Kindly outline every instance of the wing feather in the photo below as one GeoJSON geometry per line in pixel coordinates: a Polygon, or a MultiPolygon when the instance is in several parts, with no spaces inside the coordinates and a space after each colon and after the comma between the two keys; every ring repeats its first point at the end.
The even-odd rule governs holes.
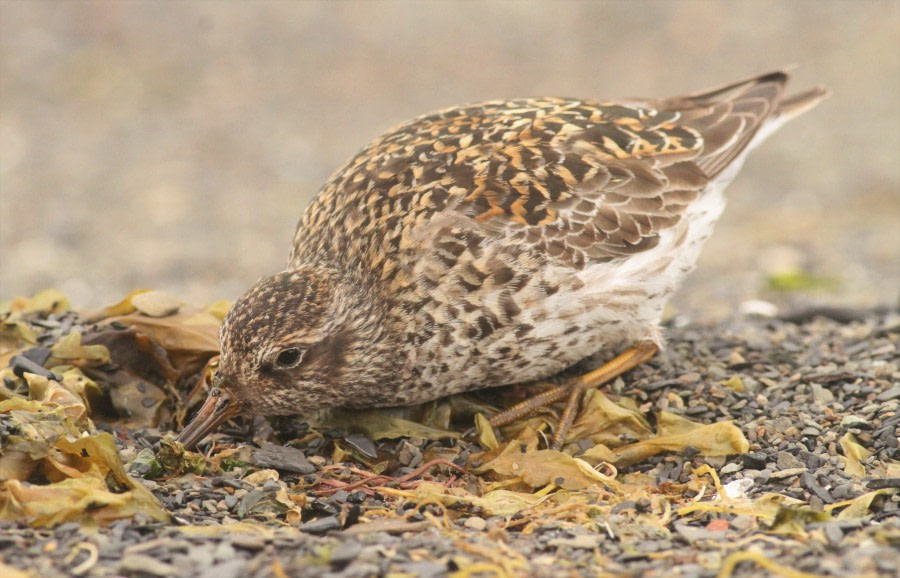
{"type": "Polygon", "coordinates": [[[324,259],[337,260],[342,267],[381,272],[382,278],[400,274],[429,252],[437,252],[447,265],[464,253],[443,237],[463,236],[471,249],[485,242],[500,242],[574,268],[631,255],[655,247],[663,230],[677,226],[686,208],[731,164],[739,161],[760,130],[770,122],[787,119],[812,107],[828,93],[820,87],[784,100],[787,73],[775,72],[696,94],[661,100],[594,101],[554,98],[495,101],[444,110],[403,124],[374,141],[332,177],[307,210],[298,227],[291,256],[291,265],[324,259]]]}

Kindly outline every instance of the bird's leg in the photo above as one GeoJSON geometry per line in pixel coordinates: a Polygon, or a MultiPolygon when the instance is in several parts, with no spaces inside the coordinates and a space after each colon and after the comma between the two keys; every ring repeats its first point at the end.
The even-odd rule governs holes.
{"type": "Polygon", "coordinates": [[[660,350],[654,342],[644,341],[631,347],[600,367],[588,373],[570,380],[559,386],[540,393],[517,404],[493,416],[488,422],[494,428],[509,424],[530,414],[540,408],[568,397],[567,404],[560,419],[551,443],[551,449],[558,449],[562,446],[566,433],[574,421],[580,401],[586,391],[612,380],[652,358],[660,350]]]}
{"type": "Polygon", "coordinates": [[[550,449],[557,450],[561,448],[565,435],[568,431],[577,415],[585,390],[575,383],[568,387],[569,395],[566,405],[559,419],[553,436],[550,443],[550,449]]]}

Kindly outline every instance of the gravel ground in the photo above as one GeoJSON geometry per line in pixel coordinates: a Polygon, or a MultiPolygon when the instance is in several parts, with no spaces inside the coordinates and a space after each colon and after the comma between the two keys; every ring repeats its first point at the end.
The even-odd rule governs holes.
{"type": "MultiPolygon", "coordinates": [[[[527,509],[513,516],[491,516],[473,506],[436,507],[410,497],[425,481],[482,489],[483,480],[448,465],[471,469],[478,445],[469,441],[386,440],[378,442],[333,427],[316,434],[297,419],[276,424],[287,438],[300,439],[288,449],[264,441],[274,434],[264,419],[227,428],[212,456],[235,441],[260,446],[245,465],[200,476],[189,474],[143,481],[173,517],[168,524],[139,517],[92,530],[71,521],[52,529],[31,529],[21,524],[3,522],[0,551],[3,563],[36,576],[206,576],[220,578],[247,576],[548,576],[645,575],[716,576],[730,556],[760,556],[772,564],[765,571],[781,576],[786,569],[824,576],[893,576],[900,572],[900,479],[897,468],[900,418],[900,318],[896,311],[844,310],[805,311],[785,318],[734,317],[722,325],[671,325],[667,353],[604,389],[612,399],[632,399],[645,411],[668,410],[704,424],[733,419],[751,444],[746,454],[705,459],[689,449],[653,457],[619,471],[619,479],[644,475],[663,499],[595,498],[588,508],[549,507],[534,518],[527,509]],[[760,511],[774,500],[785,506],[774,520],[761,517],[758,511],[681,511],[692,504],[716,504],[713,478],[701,476],[709,486],[698,491],[697,470],[705,464],[717,472],[724,488],[741,488],[760,511]],[[847,472],[841,442],[849,432],[866,451],[859,476],[847,472]],[[367,455],[394,455],[380,483],[366,483],[367,455]],[[829,507],[880,489],[880,494],[851,517],[829,507]],[[303,520],[291,519],[291,508],[272,508],[285,488],[305,497],[293,501],[303,520]],[[247,476],[249,472],[274,467],[281,476],[247,476]]],[[[143,447],[159,448],[162,431],[117,429],[120,454],[131,458],[143,447]]],[[[743,561],[734,568],[734,576],[759,576],[764,571],[758,562],[743,561]]]]}
{"type": "MultiPolygon", "coordinates": [[[[40,576],[520,576],[715,576],[739,559],[733,575],[883,576],[900,575],[898,436],[900,394],[897,300],[900,283],[900,116],[892,95],[900,94],[900,56],[896,50],[900,5],[893,0],[854,2],[823,0],[517,3],[380,2],[228,3],[91,2],[0,2],[0,301],[51,287],[62,288],[79,308],[114,302],[136,287],[159,287],[197,304],[237,296],[258,277],[281,268],[299,212],[332,170],[388,126],[429,110],[463,102],[528,95],[615,96],[680,94],[797,62],[795,88],[826,83],[835,95],[757,150],[728,192],[730,203],[693,276],[673,301],[668,352],[605,388],[607,395],[649,413],[664,409],[705,424],[733,420],[751,446],[739,456],[703,457],[690,449],[656,456],[619,470],[619,479],[640,480],[641,495],[551,491],[547,504],[512,515],[494,515],[474,505],[422,504],[429,481],[480,495],[498,480],[470,472],[481,449],[473,441],[372,440],[339,427],[313,428],[294,420],[269,422],[233,422],[207,451],[214,465],[203,474],[170,474],[143,481],[172,517],[165,524],[141,515],[96,529],[72,521],[50,529],[0,521],[0,574],[40,576]],[[735,491],[754,508],[728,510],[712,497],[735,491]],[[373,454],[394,456],[375,479],[373,454]],[[225,458],[234,446],[260,450],[225,458]]],[[[97,424],[114,433],[123,460],[166,449],[167,430],[97,424]]],[[[43,327],[58,338],[78,320],[43,327]]]]}

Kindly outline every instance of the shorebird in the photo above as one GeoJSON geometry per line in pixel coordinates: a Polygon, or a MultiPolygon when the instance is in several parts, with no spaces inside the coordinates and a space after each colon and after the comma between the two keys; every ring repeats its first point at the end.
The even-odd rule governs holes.
{"type": "Polygon", "coordinates": [[[450,108],[403,123],[372,142],[333,175],[301,216],[286,269],[259,282],[235,302],[221,328],[221,357],[209,398],[178,439],[192,447],[230,416],[294,414],[334,406],[362,408],[416,404],[460,392],[512,384],[540,383],[601,350],[620,354],[596,370],[553,387],[491,418],[494,427],[509,423],[547,404],[567,399],[551,444],[558,448],[577,411],[583,393],[650,359],[664,345],[659,325],[665,303],[694,264],[724,207],[723,189],[735,177],[748,152],[787,121],[818,104],[829,92],[821,86],[786,97],[787,73],[773,72],[704,92],[674,98],[607,100],[532,98],[487,102],[450,108]]]}

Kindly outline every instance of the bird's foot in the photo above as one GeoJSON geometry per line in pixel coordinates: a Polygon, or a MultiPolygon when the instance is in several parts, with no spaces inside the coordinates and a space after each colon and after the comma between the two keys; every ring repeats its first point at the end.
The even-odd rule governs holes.
{"type": "Polygon", "coordinates": [[[652,358],[660,350],[654,342],[644,341],[631,347],[610,361],[593,371],[541,392],[491,417],[489,423],[494,429],[514,422],[531,414],[541,408],[566,398],[567,402],[550,443],[550,448],[556,450],[560,449],[575,418],[582,399],[587,390],[608,382],[652,358]]]}

